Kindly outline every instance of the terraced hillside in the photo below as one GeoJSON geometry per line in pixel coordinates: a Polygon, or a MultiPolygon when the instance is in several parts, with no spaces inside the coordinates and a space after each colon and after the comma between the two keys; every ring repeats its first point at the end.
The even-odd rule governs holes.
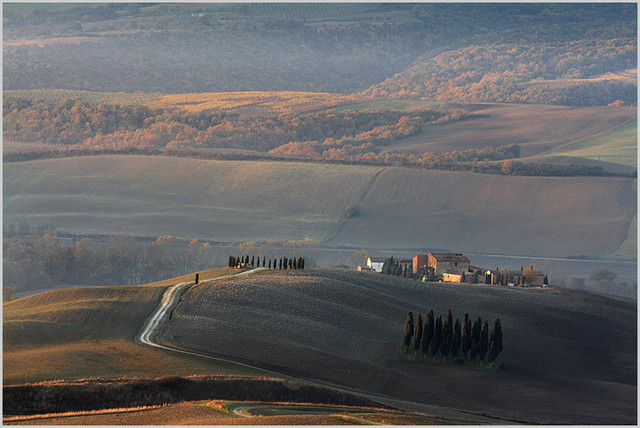
{"type": "Polygon", "coordinates": [[[160,342],[249,362],[287,373],[416,402],[532,422],[557,423],[615,424],[636,422],[636,302],[631,300],[563,289],[527,290],[487,286],[425,284],[401,278],[339,270],[307,270],[292,272],[273,272],[196,287],[188,292],[159,338],[160,342]],[[467,311],[472,319],[479,316],[484,320],[501,319],[504,333],[504,351],[499,357],[503,365],[495,372],[442,364],[429,360],[426,364],[402,358],[402,327],[407,311],[445,313],[448,308],[460,319],[467,311]]]}

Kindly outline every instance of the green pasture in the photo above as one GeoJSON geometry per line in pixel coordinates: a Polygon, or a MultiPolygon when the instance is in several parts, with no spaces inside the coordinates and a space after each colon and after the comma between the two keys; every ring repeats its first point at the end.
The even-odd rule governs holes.
{"type": "Polygon", "coordinates": [[[548,155],[560,155],[585,158],[615,163],[633,167],[637,167],[637,120],[633,120],[616,128],[599,135],[578,143],[568,145],[549,152],[548,155]]]}
{"type": "Polygon", "coordinates": [[[23,220],[35,225],[45,223],[54,225],[60,230],[83,234],[111,234],[123,232],[133,235],[150,237],[167,235],[223,242],[235,242],[300,239],[310,238],[320,241],[332,235],[344,220],[350,204],[357,203],[368,189],[379,168],[316,164],[302,164],[281,162],[219,161],[151,156],[89,156],[72,158],[10,163],[4,165],[4,223],[18,223],[23,220]]]}

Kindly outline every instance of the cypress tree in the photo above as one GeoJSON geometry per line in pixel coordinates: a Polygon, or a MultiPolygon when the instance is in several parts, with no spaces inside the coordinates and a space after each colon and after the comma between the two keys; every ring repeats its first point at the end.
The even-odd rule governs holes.
{"type": "Polygon", "coordinates": [[[425,355],[428,351],[433,337],[434,329],[434,314],[432,310],[426,315],[426,317],[423,331],[422,342],[422,351],[425,355]]]}
{"type": "Polygon", "coordinates": [[[287,265],[288,261],[287,257],[283,257],[283,269],[287,270],[287,265]]]}
{"type": "Polygon", "coordinates": [[[421,343],[423,328],[424,328],[423,323],[423,319],[421,313],[419,313],[416,323],[416,329],[414,341],[414,349],[416,353],[419,349],[421,343]]]}
{"type": "Polygon", "coordinates": [[[457,355],[460,348],[461,340],[461,327],[460,322],[458,318],[456,318],[454,326],[453,335],[453,340],[451,346],[451,355],[455,357],[457,355]]]}
{"type": "Polygon", "coordinates": [[[237,266],[235,267],[241,267],[241,259],[238,255],[236,258],[237,266]]]}
{"type": "Polygon", "coordinates": [[[233,257],[231,256],[229,256],[228,261],[228,267],[233,267],[234,263],[233,257]]]}
{"type": "Polygon", "coordinates": [[[473,360],[479,353],[481,326],[482,324],[480,316],[474,323],[472,327],[471,342],[470,355],[473,360]]]}
{"type": "Polygon", "coordinates": [[[295,258],[293,258],[293,269],[297,269],[297,259],[295,258]]]}
{"type": "Polygon", "coordinates": [[[251,266],[254,267],[255,257],[256,256],[252,256],[251,259],[251,266]]]}
{"type": "Polygon", "coordinates": [[[263,268],[266,267],[266,256],[263,256],[262,265],[263,268]]]}
{"type": "Polygon", "coordinates": [[[292,267],[292,259],[288,259],[288,268],[291,269],[292,267]]]}
{"type": "Polygon", "coordinates": [[[250,261],[250,259],[248,255],[246,255],[245,258],[245,265],[248,266],[250,261]]]}
{"type": "Polygon", "coordinates": [[[461,338],[461,349],[463,356],[466,356],[470,349],[471,345],[471,325],[469,319],[468,313],[465,313],[462,327],[461,338]]]}
{"type": "Polygon", "coordinates": [[[272,262],[270,258],[268,267],[269,271],[271,268],[271,264],[272,262]]]}
{"type": "Polygon", "coordinates": [[[486,355],[488,350],[488,332],[489,330],[488,321],[485,321],[481,329],[479,347],[479,351],[480,361],[484,361],[486,355]]]}
{"type": "Polygon", "coordinates": [[[439,350],[442,338],[442,319],[440,315],[436,319],[435,325],[434,332],[431,345],[431,355],[435,357],[439,350]]]}
{"type": "Polygon", "coordinates": [[[283,261],[281,257],[279,261],[279,269],[282,269],[282,265],[283,261]]]}
{"type": "Polygon", "coordinates": [[[306,259],[302,258],[302,269],[306,268],[305,267],[305,260],[306,259]]]}
{"type": "Polygon", "coordinates": [[[406,319],[404,329],[404,340],[405,352],[408,353],[409,346],[411,342],[411,337],[413,336],[414,332],[414,323],[413,316],[412,312],[409,312],[406,319]]]}
{"type": "Polygon", "coordinates": [[[467,282],[466,281],[466,275],[464,271],[462,271],[461,276],[461,280],[459,280],[463,283],[467,282]]]}
{"type": "Polygon", "coordinates": [[[439,351],[442,356],[446,358],[450,351],[451,344],[450,339],[447,332],[452,331],[452,326],[449,325],[446,317],[443,323],[442,334],[440,344],[439,351]]]}
{"type": "Polygon", "coordinates": [[[494,325],[493,332],[492,330],[491,337],[489,347],[489,354],[488,358],[489,362],[493,362],[497,357],[497,355],[501,352],[502,348],[502,336],[500,320],[496,318],[494,325]]]}
{"type": "Polygon", "coordinates": [[[447,315],[443,325],[441,344],[440,348],[440,352],[444,358],[449,354],[451,349],[451,345],[453,341],[453,324],[452,315],[450,309],[447,311],[447,315]]]}

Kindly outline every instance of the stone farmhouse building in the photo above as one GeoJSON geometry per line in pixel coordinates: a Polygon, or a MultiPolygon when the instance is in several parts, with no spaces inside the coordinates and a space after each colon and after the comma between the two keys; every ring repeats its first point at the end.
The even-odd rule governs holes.
{"type": "Polygon", "coordinates": [[[470,261],[464,254],[452,253],[428,253],[427,267],[433,268],[436,276],[444,273],[445,271],[453,273],[469,272],[470,265],[470,261]]]}

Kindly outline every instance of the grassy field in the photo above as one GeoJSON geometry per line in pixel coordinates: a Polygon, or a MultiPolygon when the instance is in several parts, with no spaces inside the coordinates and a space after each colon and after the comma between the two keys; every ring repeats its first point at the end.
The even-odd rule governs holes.
{"type": "Polygon", "coordinates": [[[634,423],[636,416],[636,301],[562,289],[538,290],[513,289],[505,287],[429,284],[398,278],[350,271],[316,269],[299,272],[275,272],[199,287],[188,292],[176,310],[179,317],[169,323],[159,341],[251,362],[281,371],[402,399],[511,419],[549,423],[634,423]],[[427,364],[402,358],[402,328],[407,311],[425,312],[432,308],[437,315],[444,315],[450,307],[455,317],[462,317],[466,311],[473,320],[479,316],[491,322],[497,317],[501,319],[504,336],[504,350],[499,358],[502,364],[498,371],[479,370],[431,361],[427,364]]]}
{"type": "Polygon", "coordinates": [[[358,206],[359,215],[346,222],[329,243],[334,246],[389,249],[401,244],[406,248],[446,249],[451,251],[490,254],[563,256],[572,255],[597,255],[617,249],[628,236],[630,225],[636,213],[636,179],[585,177],[562,178],[540,177],[512,177],[452,172],[414,170],[403,168],[386,168],[377,178],[358,206]]]}
{"type": "Polygon", "coordinates": [[[224,111],[237,113],[247,116],[292,114],[332,107],[357,100],[355,96],[328,93],[300,92],[284,91],[286,92],[225,92],[165,95],[147,104],[150,107],[177,108],[191,112],[212,111],[224,111]]]}
{"type": "Polygon", "coordinates": [[[441,152],[515,144],[521,145],[521,157],[533,156],[573,143],[578,143],[614,129],[636,118],[637,109],[630,107],[573,107],[521,104],[487,104],[449,103],[448,109],[461,109],[472,116],[463,120],[437,125],[424,126],[420,134],[404,139],[389,147],[406,153],[441,152]]]}
{"type": "MultiPolygon", "coordinates": [[[[54,89],[38,89],[36,90],[7,90],[3,92],[4,96],[32,99],[41,99],[51,102],[58,102],[69,98],[78,99],[94,104],[103,103],[121,105],[146,105],[151,108],[179,109],[191,112],[214,111],[222,111],[230,113],[237,113],[243,116],[276,116],[282,114],[295,114],[330,108],[348,103],[353,103],[359,100],[358,96],[318,92],[273,91],[269,92],[248,91],[244,92],[225,92],[174,94],[166,94],[151,92],[100,92],[54,89]]],[[[35,44],[56,43],[58,39],[45,39],[41,40],[17,41],[12,44],[35,44]]],[[[63,39],[67,44],[74,40],[63,39]]]]}
{"type": "Polygon", "coordinates": [[[332,234],[344,219],[348,206],[359,201],[380,168],[309,164],[238,161],[231,162],[162,157],[128,156],[95,156],[5,164],[4,169],[4,221],[18,223],[21,219],[33,224],[49,222],[61,229],[82,233],[110,234],[120,232],[144,236],[172,235],[187,238],[239,242],[255,240],[312,238],[320,240],[332,234]]]}
{"type": "Polygon", "coordinates": [[[76,412],[72,415],[62,416],[50,415],[46,417],[28,417],[5,419],[4,424],[37,425],[43,424],[52,425],[273,425],[353,425],[355,421],[348,416],[356,417],[355,423],[365,424],[369,421],[377,423],[399,425],[423,425],[464,423],[455,420],[431,417],[401,412],[373,412],[351,407],[331,407],[329,411],[323,412],[323,406],[293,406],[289,412],[286,405],[269,405],[269,409],[280,407],[280,413],[253,417],[240,417],[219,409],[223,405],[238,406],[246,403],[227,403],[216,401],[195,401],[161,406],[151,406],[140,408],[85,412],[76,412]],[[303,408],[302,412],[294,411],[303,408]]]}
{"type": "Polygon", "coordinates": [[[637,167],[637,147],[638,141],[637,124],[637,120],[632,120],[616,128],[581,142],[567,145],[549,152],[549,155],[561,155],[575,157],[580,157],[605,161],[635,167],[637,167]]]}
{"type": "MultiPolygon", "coordinates": [[[[54,290],[19,299],[3,304],[3,383],[7,384],[93,377],[150,376],[218,373],[227,374],[258,374],[247,369],[219,362],[215,364],[195,356],[169,354],[164,350],[153,349],[134,343],[134,337],[142,327],[146,319],[156,306],[166,286],[190,280],[195,276],[191,274],[185,276],[140,286],[118,286],[73,288],[54,290]]],[[[200,272],[201,281],[229,274],[233,269],[219,268],[200,272]]]]}

